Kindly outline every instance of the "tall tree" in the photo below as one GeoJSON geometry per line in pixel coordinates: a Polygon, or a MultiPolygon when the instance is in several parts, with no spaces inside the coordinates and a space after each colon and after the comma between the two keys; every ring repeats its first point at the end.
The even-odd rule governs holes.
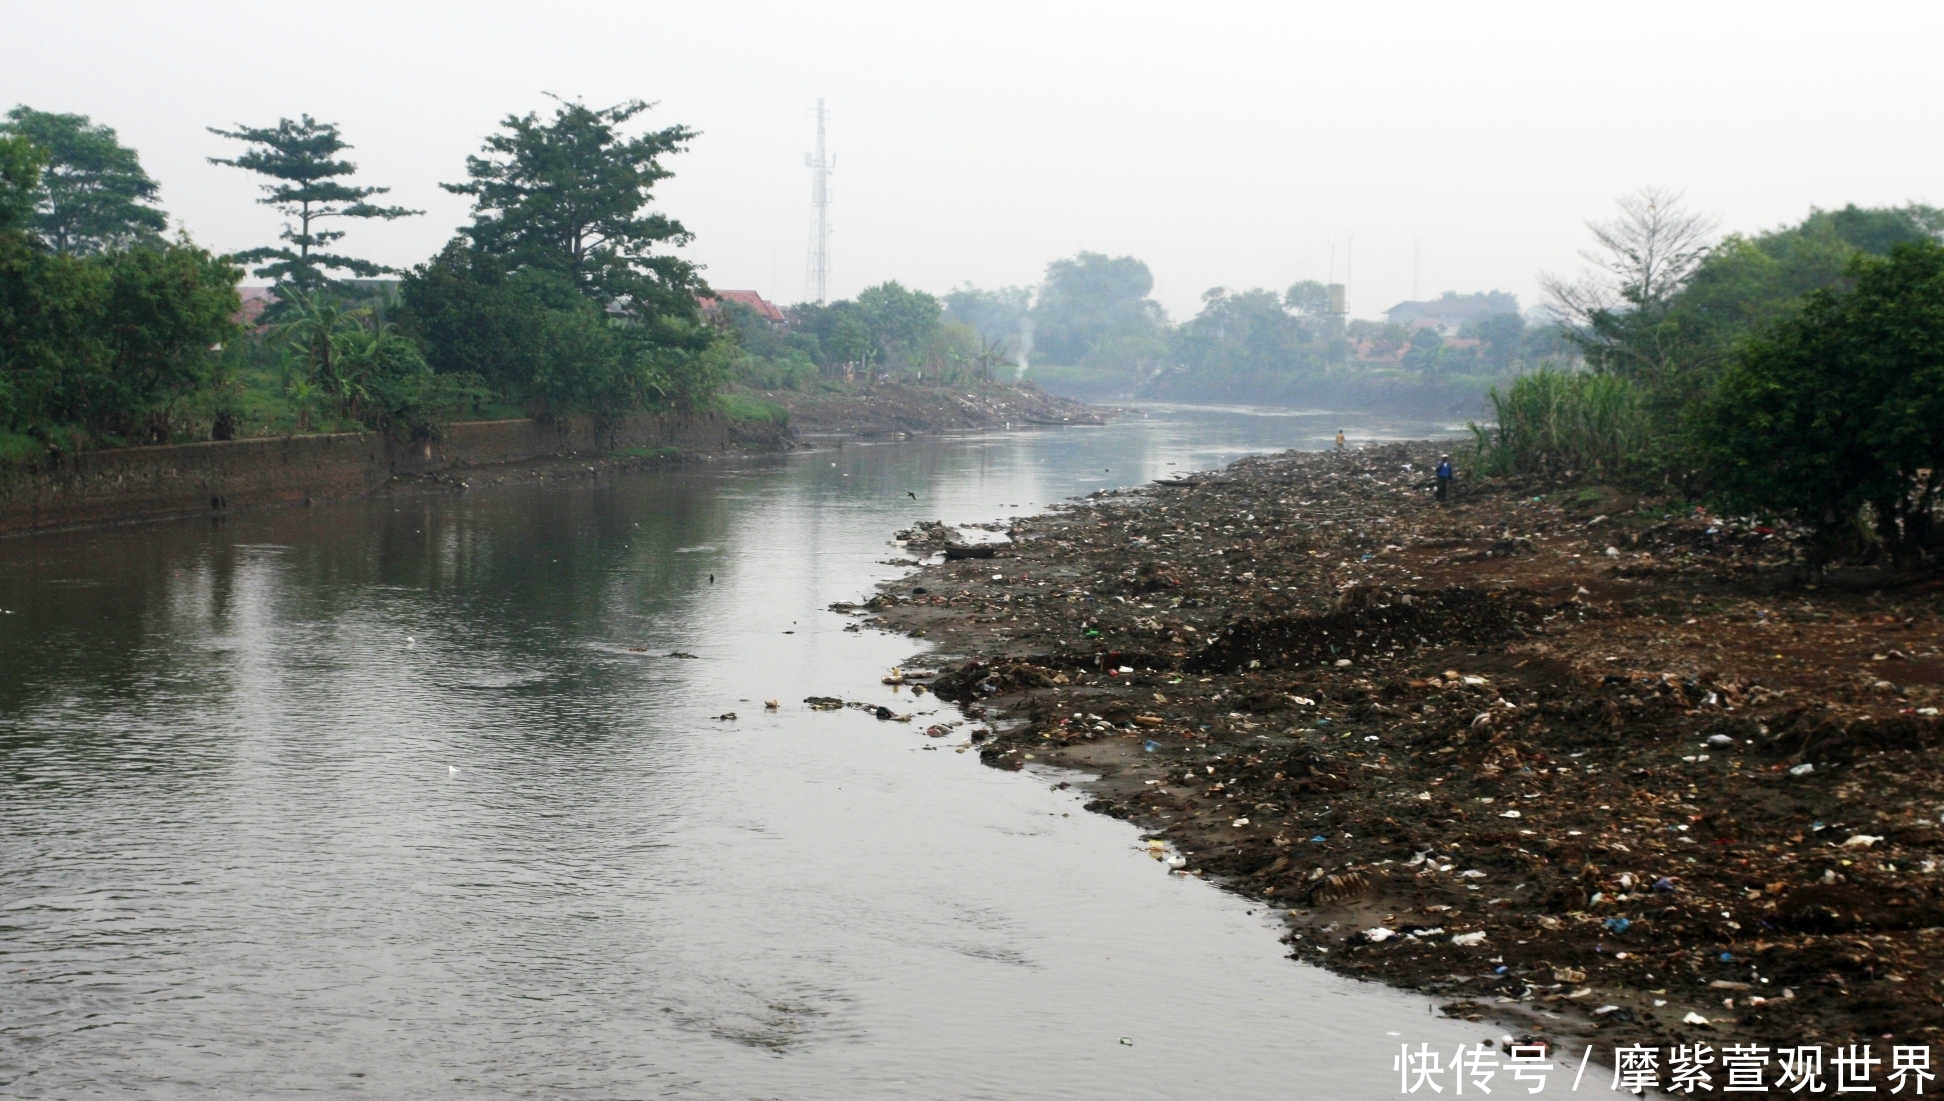
{"type": "Polygon", "coordinates": [[[1618,200],[1619,217],[1588,223],[1597,247],[1580,253],[1593,270],[1576,281],[1548,275],[1541,278],[1554,316],[1572,332],[1594,367],[1628,374],[1655,374],[1670,367],[1675,356],[1664,320],[1668,303],[1707,255],[1715,225],[1713,219],[1684,208],[1680,193],[1650,186],[1618,200]]]}
{"type": "Polygon", "coordinates": [[[46,161],[46,153],[26,138],[16,135],[0,135],[0,233],[25,229],[31,217],[38,188],[39,174],[46,161]]]}
{"type": "Polygon", "coordinates": [[[1148,297],[1154,285],[1148,266],[1134,257],[1113,257],[1085,251],[1072,258],[1050,263],[1032,311],[1035,349],[1040,357],[1056,363],[1128,367],[1146,366],[1163,352],[1166,321],[1160,306],[1148,297]]]}
{"type": "Polygon", "coordinates": [[[259,265],[254,272],[306,295],[334,287],[339,281],[334,271],[367,278],[396,271],[383,265],[327,250],[347,232],[319,224],[343,218],[391,220],[424,212],[372,204],[370,198],[390,191],[386,187],[352,185],[344,180],[356,171],[356,166],[338,156],[352,147],[343,141],[335,124],[318,122],[306,113],[299,120],[281,119],[275,128],[207,129],[214,134],[244,143],[250,148],[235,158],[209,158],[211,163],[241,168],[270,178],[260,202],[291,218],[279,236],[287,245],[261,247],[236,254],[236,261],[259,265]]]}
{"type": "Polygon", "coordinates": [[[102,253],[142,243],[159,243],[168,217],[154,205],[160,189],[142,168],[135,151],[120,144],[113,128],[91,123],[87,116],[44,112],[22,105],[9,110],[0,132],[23,137],[45,152],[47,160],[36,195],[32,227],[48,247],[63,254],[78,256],[102,253]]]}
{"type": "Polygon", "coordinates": [[[533,266],[567,276],[581,292],[604,306],[625,301],[637,312],[686,318],[695,316],[694,293],[702,286],[693,264],[663,250],[687,244],[692,237],[678,221],[648,209],[654,185],[672,174],[662,163],[663,156],[684,150],[697,132],[678,124],[626,138],[622,130],[651,105],[638,99],[600,109],[556,98],[557,106],[550,121],[533,114],[506,117],[501,131],[486,138],[485,155],[467,158],[467,182],[442,184],[443,189],[474,199],[473,223],[465,231],[480,254],[498,259],[506,272],[533,266]]]}

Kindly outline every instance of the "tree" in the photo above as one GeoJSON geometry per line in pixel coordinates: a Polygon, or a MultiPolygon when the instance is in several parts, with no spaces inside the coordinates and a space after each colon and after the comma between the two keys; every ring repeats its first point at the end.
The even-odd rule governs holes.
{"type": "Polygon", "coordinates": [[[1283,305],[1300,317],[1321,319],[1330,315],[1330,292],[1328,286],[1315,280],[1301,280],[1288,287],[1283,296],[1283,305]]]}
{"type": "Polygon", "coordinates": [[[0,234],[0,413],[12,429],[45,432],[59,425],[79,425],[97,433],[164,443],[174,433],[174,403],[206,384],[218,360],[214,348],[234,337],[238,270],[188,242],[77,258],[40,248],[18,231],[0,234]]]}
{"type": "Polygon", "coordinates": [[[684,149],[697,132],[678,125],[625,138],[621,130],[651,105],[637,99],[602,109],[559,100],[552,120],[543,122],[535,113],[505,118],[502,131],[485,140],[485,156],[467,158],[468,182],[442,184],[443,189],[474,199],[473,222],[465,232],[481,255],[495,258],[506,272],[530,266],[561,274],[586,296],[603,305],[626,302],[631,310],[648,315],[695,316],[694,294],[702,285],[692,264],[660,250],[686,245],[692,237],[678,221],[647,210],[655,184],[671,175],[661,158],[684,149]]]}
{"type": "Polygon", "coordinates": [[[25,138],[44,151],[47,159],[36,196],[32,228],[51,250],[70,255],[97,254],[145,242],[156,244],[167,225],[167,216],[154,205],[160,189],[141,167],[136,152],[120,144],[113,128],[94,124],[84,115],[44,113],[22,105],[9,110],[0,131],[25,138]]]}
{"type": "Polygon", "coordinates": [[[31,220],[41,170],[46,162],[46,153],[23,136],[0,134],[0,234],[23,230],[31,220]]]}
{"type": "Polygon", "coordinates": [[[1490,314],[1467,321],[1460,330],[1460,336],[1480,341],[1480,358],[1485,365],[1498,370],[1507,370],[1518,359],[1523,342],[1526,328],[1523,318],[1516,312],[1490,314]]]}
{"type": "Polygon", "coordinates": [[[1598,247],[1580,254],[1594,270],[1575,282],[1546,274],[1540,282],[1551,299],[1550,310],[1572,332],[1594,368],[1632,374],[1652,374],[1672,365],[1671,334],[1663,327],[1668,302],[1705,258],[1714,228],[1714,220],[1683,208],[1680,193],[1650,186],[1617,201],[1621,216],[1608,221],[1587,223],[1598,247]]]}
{"type": "Polygon", "coordinates": [[[1854,288],[1817,290],[1800,310],[1750,341],[1729,367],[1700,418],[1700,435],[1711,479],[1728,505],[1789,515],[1816,527],[1826,553],[1867,506],[1880,540],[1899,560],[1909,561],[1926,545],[1944,471],[1944,246],[1925,241],[1896,246],[1888,258],[1857,257],[1848,271],[1854,288]]]}
{"type": "Polygon", "coordinates": [[[1030,315],[1033,293],[1030,287],[1008,287],[987,291],[965,285],[950,291],[943,299],[945,319],[972,327],[986,349],[1024,348],[1030,344],[1030,315]]]}
{"type": "Polygon", "coordinates": [[[355,165],[338,157],[351,147],[342,140],[334,123],[319,123],[306,113],[299,120],[281,119],[275,128],[208,129],[213,134],[245,143],[248,151],[234,158],[209,158],[211,163],[241,168],[271,178],[259,202],[296,221],[286,224],[280,236],[286,247],[265,246],[236,254],[237,262],[259,265],[254,272],[308,296],[337,286],[336,271],[367,278],[396,271],[377,263],[325,250],[346,235],[346,230],[324,228],[320,223],[344,218],[391,220],[424,212],[400,207],[380,206],[367,201],[390,188],[353,185],[343,181],[357,170],[355,165]]]}
{"type": "Polygon", "coordinates": [[[1166,320],[1160,306],[1149,298],[1154,281],[1146,265],[1134,257],[1109,257],[1101,253],[1083,252],[1071,259],[1054,261],[1048,267],[1032,311],[1035,356],[1055,363],[1128,368],[1147,366],[1158,360],[1165,349],[1166,320]]]}
{"type": "Polygon", "coordinates": [[[927,292],[909,290],[893,280],[866,289],[857,296],[856,302],[885,365],[917,370],[921,375],[927,365],[927,352],[934,341],[941,321],[942,311],[939,301],[927,292]]]}

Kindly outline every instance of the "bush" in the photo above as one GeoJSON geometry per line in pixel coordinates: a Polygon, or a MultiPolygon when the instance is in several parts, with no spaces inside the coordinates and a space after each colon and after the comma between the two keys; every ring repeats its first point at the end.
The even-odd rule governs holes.
{"type": "Polygon", "coordinates": [[[716,395],[715,400],[717,411],[732,421],[786,425],[789,420],[789,411],[781,405],[749,394],[726,392],[716,395]]]}
{"type": "Polygon", "coordinates": [[[1497,418],[1491,427],[1470,424],[1478,445],[1478,467],[1487,474],[1513,473],[1551,475],[1569,471],[1598,472],[1612,477],[1646,469],[1656,433],[1642,388],[1615,375],[1583,373],[1544,368],[1516,379],[1505,393],[1494,387],[1489,395],[1497,418]]]}

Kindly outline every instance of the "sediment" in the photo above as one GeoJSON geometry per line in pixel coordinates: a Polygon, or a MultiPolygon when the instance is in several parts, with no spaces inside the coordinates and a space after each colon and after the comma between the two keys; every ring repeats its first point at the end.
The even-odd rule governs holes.
{"type": "Polygon", "coordinates": [[[943,557],[950,530],[929,524],[904,535],[922,570],[884,588],[860,613],[937,645],[911,677],[968,712],[972,746],[994,767],[1061,766],[1090,775],[1091,809],[1137,822],[1160,874],[1201,876],[1284,911],[1293,955],[1336,971],[1435,994],[1449,1015],[1495,1020],[1544,1043],[1592,1036],[1607,1058],[1617,1044],[1931,1044],[1944,1021],[1944,772],[1942,580],[1856,570],[1809,577],[1792,532],[1594,485],[1461,480],[1448,505],[1430,495],[1434,444],[1248,459],[1227,469],[1093,498],[1010,524],[992,558],[943,557]]]}

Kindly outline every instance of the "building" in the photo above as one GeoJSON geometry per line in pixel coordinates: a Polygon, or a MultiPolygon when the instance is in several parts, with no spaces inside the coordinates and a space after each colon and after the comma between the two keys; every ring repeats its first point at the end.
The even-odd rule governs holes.
{"type": "Polygon", "coordinates": [[[787,317],[780,308],[763,298],[758,292],[751,290],[713,290],[697,295],[697,301],[705,319],[714,320],[718,317],[725,302],[734,303],[749,309],[773,326],[781,327],[787,324],[787,317]]]}

